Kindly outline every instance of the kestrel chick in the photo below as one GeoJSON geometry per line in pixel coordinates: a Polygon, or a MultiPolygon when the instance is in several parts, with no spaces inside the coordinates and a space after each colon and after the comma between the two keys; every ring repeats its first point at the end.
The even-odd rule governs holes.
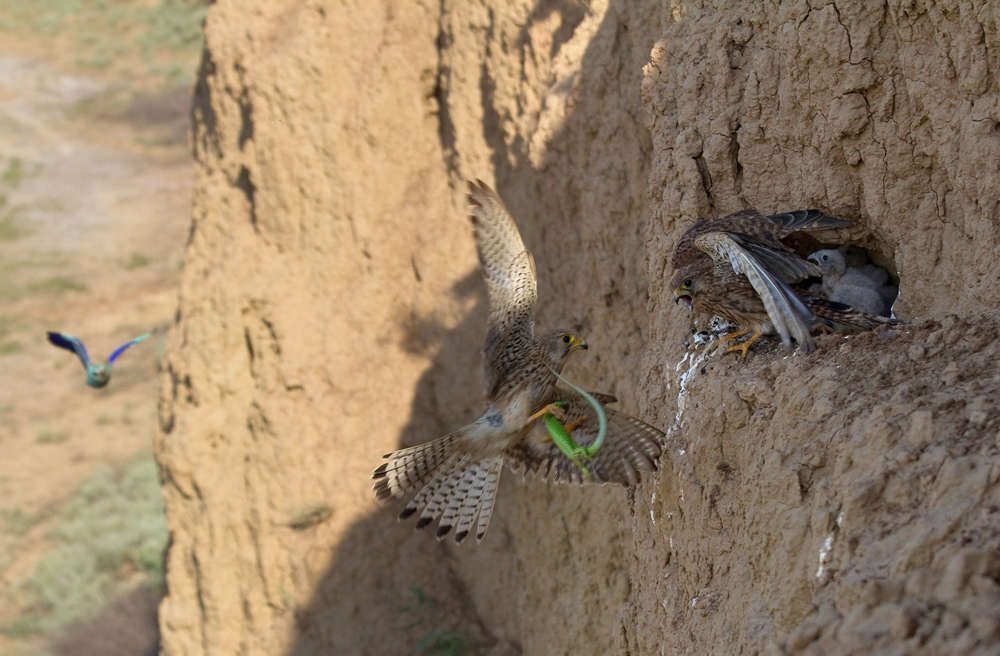
{"type": "Polygon", "coordinates": [[[752,332],[752,337],[741,345],[731,347],[726,352],[738,350],[745,356],[750,346],[762,335],[776,332],[790,351],[793,339],[805,353],[816,348],[809,332],[816,318],[807,304],[790,285],[820,274],[815,265],[801,258],[780,240],[797,231],[814,231],[854,225],[850,222],[827,216],[818,210],[803,210],[764,217],[753,209],[735,213],[713,221],[700,221],[681,237],[671,258],[675,273],[669,283],[676,302],[683,301],[689,310],[716,314],[740,324],[742,330],[726,337],[730,339],[752,332]]]}
{"type": "Polygon", "coordinates": [[[112,365],[123,352],[132,346],[141,342],[149,337],[151,333],[144,334],[122,345],[112,352],[106,363],[92,363],[86,348],[81,340],[71,335],[57,332],[47,332],[48,339],[53,345],[70,351],[76,354],[86,370],[86,384],[97,389],[103,387],[110,381],[112,365]]]}
{"type": "Polygon", "coordinates": [[[893,283],[887,270],[871,262],[867,252],[861,247],[850,245],[842,245],[836,249],[843,254],[846,266],[848,270],[852,269],[856,270],[871,281],[873,286],[879,293],[885,303],[886,314],[888,315],[898,294],[898,287],[893,283]]]}
{"type": "MultiPolygon", "coordinates": [[[[420,511],[417,529],[440,519],[437,535],[439,539],[455,528],[455,541],[460,542],[475,528],[477,540],[482,540],[488,527],[502,469],[505,463],[515,472],[537,472],[552,481],[582,483],[587,479],[579,466],[564,455],[552,441],[541,418],[548,412],[558,413],[577,444],[587,447],[597,439],[598,423],[594,410],[580,395],[556,387],[556,377],[571,354],[588,346],[585,341],[569,330],[553,330],[535,336],[531,316],[538,296],[534,262],[501,198],[481,181],[469,184],[469,200],[479,260],[488,291],[490,309],[483,364],[486,413],[478,420],[434,441],[385,455],[388,460],[373,472],[375,497],[382,503],[418,491],[400,515],[400,520],[420,511]]],[[[594,481],[628,485],[636,483],[640,472],[655,470],[664,433],[638,420],[606,408],[607,430],[604,444],[588,466],[594,481]]],[[[593,394],[602,404],[616,401],[612,396],[593,394]]]]}
{"type": "Polygon", "coordinates": [[[884,285],[876,285],[873,279],[863,274],[861,270],[847,266],[844,252],[839,249],[824,249],[809,255],[808,259],[816,264],[822,275],[822,292],[830,300],[848,305],[864,313],[874,315],[887,315],[889,309],[881,292],[884,285]]]}
{"type": "Polygon", "coordinates": [[[846,268],[859,270],[861,274],[866,276],[874,283],[878,285],[884,285],[889,283],[889,274],[887,270],[871,263],[868,254],[863,248],[852,245],[841,245],[836,248],[843,256],[846,268]]]}

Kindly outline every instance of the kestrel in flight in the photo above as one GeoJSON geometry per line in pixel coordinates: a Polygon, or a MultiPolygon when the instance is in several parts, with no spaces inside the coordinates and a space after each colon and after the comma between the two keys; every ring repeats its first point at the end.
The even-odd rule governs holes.
{"type": "Polygon", "coordinates": [[[810,277],[819,277],[820,272],[814,264],[801,258],[780,240],[798,231],[812,231],[851,226],[851,222],[827,216],[818,210],[803,210],[769,216],[748,209],[715,220],[698,222],[682,236],[672,255],[672,263],[675,273],[670,282],[676,302],[683,301],[689,310],[717,315],[740,324],[741,330],[722,339],[730,339],[752,333],[749,340],[726,351],[740,350],[745,357],[750,346],[763,334],[777,333],[786,347],[792,350],[792,339],[805,353],[816,348],[809,331],[816,322],[816,316],[809,304],[791,286],[810,277]]]}
{"type": "MultiPolygon", "coordinates": [[[[607,430],[603,446],[588,464],[589,474],[566,456],[552,440],[542,419],[547,414],[557,414],[576,443],[585,446],[595,442],[599,421],[591,405],[576,393],[556,387],[556,377],[571,354],[588,346],[584,340],[570,330],[556,329],[535,336],[531,315],[538,297],[533,256],[525,247],[515,223],[498,195],[482,182],[469,183],[469,200],[479,261],[487,287],[490,308],[483,363],[486,411],[480,419],[432,442],[386,454],[387,461],[373,472],[375,497],[386,503],[414,491],[418,492],[401,513],[400,520],[419,512],[417,529],[439,520],[438,539],[455,530],[455,542],[462,542],[473,529],[479,542],[487,531],[503,464],[518,473],[536,472],[549,481],[579,483],[590,481],[631,485],[638,481],[640,472],[655,470],[664,433],[634,418],[605,408],[607,430]]],[[[593,394],[601,404],[615,402],[614,396],[593,394]]]]}

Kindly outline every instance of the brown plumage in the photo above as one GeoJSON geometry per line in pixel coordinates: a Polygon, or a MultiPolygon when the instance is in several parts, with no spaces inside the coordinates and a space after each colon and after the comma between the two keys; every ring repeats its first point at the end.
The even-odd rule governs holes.
{"type": "Polygon", "coordinates": [[[740,324],[742,330],[728,337],[733,338],[752,332],[749,341],[728,350],[740,350],[745,356],[749,348],[762,334],[777,333],[787,348],[791,350],[793,340],[806,353],[816,348],[809,332],[816,318],[807,303],[790,286],[820,273],[816,266],[800,257],[780,240],[797,231],[814,231],[854,225],[850,222],[828,216],[817,210],[805,210],[766,216],[750,208],[715,220],[698,222],[682,236],[671,257],[675,273],[670,282],[676,303],[682,301],[691,310],[716,314],[740,324]]]}
{"type": "MultiPolygon", "coordinates": [[[[742,344],[731,347],[726,352],[738,350],[745,356],[750,346],[760,335],[773,333],[774,328],[763,302],[746,279],[728,269],[719,274],[709,263],[696,264],[683,268],[678,272],[683,278],[680,284],[692,311],[723,317],[740,325],[744,330],[722,338],[729,339],[751,332],[751,338],[742,344]]],[[[895,320],[861,312],[850,306],[809,294],[799,287],[794,285],[791,289],[795,301],[802,304],[813,318],[806,330],[813,332],[817,329],[842,334],[854,334],[885,325],[896,325],[895,320]]]]}
{"type": "MultiPolygon", "coordinates": [[[[591,407],[574,393],[557,388],[552,370],[560,372],[571,353],[588,347],[584,340],[567,330],[552,330],[535,337],[531,316],[537,297],[534,261],[501,199],[481,181],[470,183],[469,200],[479,261],[488,290],[490,309],[483,361],[486,412],[480,419],[440,439],[383,456],[388,460],[373,472],[375,497],[383,503],[417,491],[400,515],[401,519],[419,512],[417,529],[439,520],[438,539],[455,529],[455,540],[460,543],[474,528],[479,541],[487,530],[503,464],[520,473],[535,472],[554,482],[580,483],[585,480],[580,471],[551,441],[538,414],[555,401],[567,402],[565,423],[577,444],[588,445],[595,440],[598,423],[591,407]]],[[[605,443],[591,465],[594,481],[633,485],[641,472],[655,470],[663,433],[640,421],[606,408],[608,431],[605,443]]],[[[615,398],[596,394],[603,404],[615,398]]]]}
{"type": "Polygon", "coordinates": [[[886,326],[892,326],[900,323],[897,319],[865,313],[845,304],[818,297],[806,296],[805,300],[817,318],[814,328],[827,332],[842,334],[855,334],[886,326]]]}

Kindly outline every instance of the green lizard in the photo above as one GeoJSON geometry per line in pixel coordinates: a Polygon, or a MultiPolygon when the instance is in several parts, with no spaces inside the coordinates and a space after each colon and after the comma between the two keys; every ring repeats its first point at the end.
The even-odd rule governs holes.
{"type": "MultiPolygon", "coordinates": [[[[569,433],[559,419],[551,413],[547,413],[542,417],[547,430],[553,441],[563,453],[585,473],[588,478],[592,478],[592,473],[583,465],[583,460],[592,461],[603,445],[607,431],[607,419],[605,411],[599,402],[589,393],[570,382],[550,367],[550,371],[560,380],[585,399],[595,410],[599,424],[598,436],[592,444],[586,447],[576,444],[569,433]]],[[[551,405],[563,408],[567,406],[566,402],[556,402],[551,405]]]]}

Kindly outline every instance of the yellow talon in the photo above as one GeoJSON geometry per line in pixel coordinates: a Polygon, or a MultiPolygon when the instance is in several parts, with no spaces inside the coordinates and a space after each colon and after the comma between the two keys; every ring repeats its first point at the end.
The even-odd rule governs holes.
{"type": "Polygon", "coordinates": [[[722,342],[729,341],[745,335],[750,332],[751,329],[745,328],[735,332],[729,333],[719,338],[719,341],[722,342]]]}
{"type": "Polygon", "coordinates": [[[550,404],[532,415],[529,419],[530,422],[542,417],[546,414],[551,414],[561,421],[565,421],[566,414],[564,409],[554,404],[550,404]]]}
{"type": "MultiPolygon", "coordinates": [[[[750,346],[764,334],[761,332],[757,332],[747,340],[740,344],[734,345],[726,349],[725,353],[735,352],[738,351],[742,353],[743,359],[746,359],[750,346]]],[[[743,334],[749,332],[749,330],[743,330],[743,334]]]]}

